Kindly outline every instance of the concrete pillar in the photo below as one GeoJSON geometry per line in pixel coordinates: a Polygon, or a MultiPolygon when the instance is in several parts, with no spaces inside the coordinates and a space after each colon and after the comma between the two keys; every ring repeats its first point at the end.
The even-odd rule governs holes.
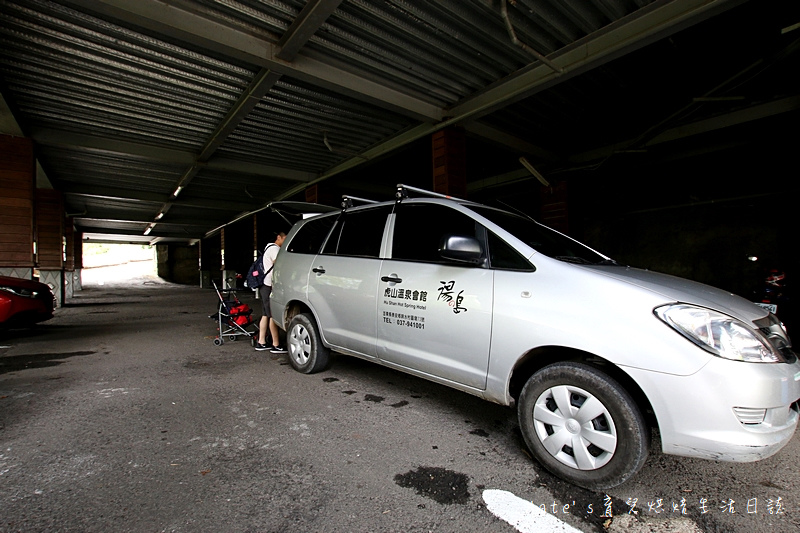
{"type": "Polygon", "coordinates": [[[34,265],[34,214],[36,169],[32,140],[24,138],[0,134],[0,274],[32,280],[34,265]]]}
{"type": "Polygon", "coordinates": [[[220,231],[221,251],[221,264],[220,268],[221,274],[221,285],[217,288],[224,289],[235,288],[235,278],[236,272],[233,267],[236,258],[228,258],[228,251],[235,253],[234,246],[236,239],[232,230],[227,226],[220,231]]]}
{"type": "Polygon", "coordinates": [[[73,232],[73,247],[74,269],[72,273],[72,279],[73,291],[78,291],[82,290],[83,247],[83,232],[73,232]]]}
{"type": "Polygon", "coordinates": [[[450,127],[436,132],[432,136],[433,191],[459,198],[466,198],[466,139],[464,131],[460,128],[450,127]]]}
{"type": "Polygon", "coordinates": [[[212,280],[216,281],[221,288],[221,280],[219,274],[221,270],[221,234],[206,239],[202,239],[199,245],[199,260],[200,286],[203,288],[213,288],[212,280]]]}
{"type": "Polygon", "coordinates": [[[64,258],[65,253],[64,228],[64,217],[63,197],[61,193],[52,189],[36,189],[35,216],[36,263],[39,271],[40,281],[49,285],[53,291],[59,308],[65,303],[64,258]]]}
{"type": "Polygon", "coordinates": [[[75,252],[74,240],[75,234],[72,217],[65,218],[64,231],[65,254],[64,267],[64,289],[65,299],[69,299],[74,296],[74,292],[75,252]]]}

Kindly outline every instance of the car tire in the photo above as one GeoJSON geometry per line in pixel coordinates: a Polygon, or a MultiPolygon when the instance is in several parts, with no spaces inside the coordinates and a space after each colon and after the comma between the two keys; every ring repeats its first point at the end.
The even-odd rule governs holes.
{"type": "Polygon", "coordinates": [[[637,472],[646,461],[650,441],[649,428],[635,402],[627,391],[610,376],[591,366],[579,363],[564,362],[546,366],[531,377],[523,388],[518,404],[518,415],[523,438],[536,459],[551,473],[576,485],[593,490],[610,488],[622,484],[637,472]]]}
{"type": "Polygon", "coordinates": [[[330,359],[330,350],[322,344],[315,320],[308,314],[298,314],[292,318],[287,332],[286,341],[289,362],[293,368],[299,372],[307,374],[315,373],[324,370],[328,366],[330,359]]]}

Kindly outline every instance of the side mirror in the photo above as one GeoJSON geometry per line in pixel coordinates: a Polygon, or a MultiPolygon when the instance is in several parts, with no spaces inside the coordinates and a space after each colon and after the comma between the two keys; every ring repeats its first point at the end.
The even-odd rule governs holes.
{"type": "Polygon", "coordinates": [[[458,262],[480,265],[483,261],[483,251],[478,240],[472,237],[450,235],[444,237],[441,242],[439,249],[440,256],[445,259],[458,262]]]}

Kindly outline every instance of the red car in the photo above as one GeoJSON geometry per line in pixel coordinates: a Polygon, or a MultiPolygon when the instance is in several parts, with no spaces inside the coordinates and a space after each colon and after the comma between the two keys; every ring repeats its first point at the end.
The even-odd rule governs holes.
{"type": "Polygon", "coordinates": [[[35,281],[12,277],[0,276],[0,327],[9,327],[28,326],[52,318],[55,305],[55,299],[53,293],[48,285],[35,281]]]}

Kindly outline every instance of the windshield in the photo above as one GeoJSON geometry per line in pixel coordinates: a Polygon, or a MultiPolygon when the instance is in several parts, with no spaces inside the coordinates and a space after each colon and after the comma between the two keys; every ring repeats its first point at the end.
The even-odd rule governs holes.
{"type": "Polygon", "coordinates": [[[568,262],[580,264],[614,264],[614,262],[578,242],[532,220],[522,216],[483,206],[475,206],[469,205],[467,207],[498,225],[538,252],[552,258],[568,262]]]}

